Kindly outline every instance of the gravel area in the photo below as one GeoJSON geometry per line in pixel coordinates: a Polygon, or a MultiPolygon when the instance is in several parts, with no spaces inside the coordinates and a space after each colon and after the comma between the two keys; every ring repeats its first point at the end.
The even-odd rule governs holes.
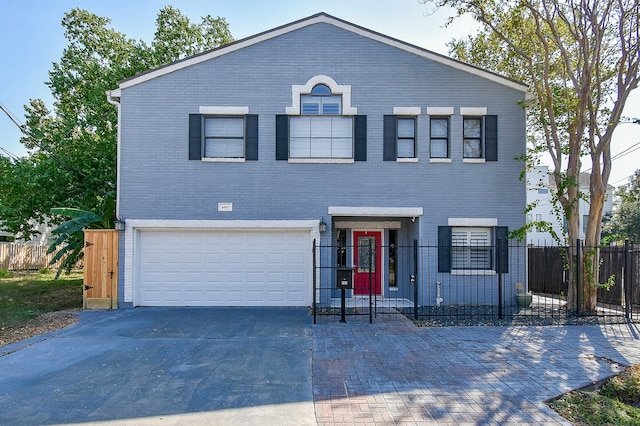
{"type": "Polygon", "coordinates": [[[58,330],[78,321],[78,315],[79,309],[66,310],[47,313],[41,315],[28,321],[24,326],[17,328],[7,328],[0,331],[0,346],[2,346],[32,337],[38,335],[58,330]]]}

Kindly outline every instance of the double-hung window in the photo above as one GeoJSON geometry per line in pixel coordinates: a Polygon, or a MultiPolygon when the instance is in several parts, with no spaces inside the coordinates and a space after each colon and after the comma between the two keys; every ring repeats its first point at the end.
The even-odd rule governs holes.
{"type": "Polygon", "coordinates": [[[244,117],[204,117],[204,158],[244,158],[244,149],[245,145],[244,134],[245,125],[244,121],[244,117]]]}
{"type": "Polygon", "coordinates": [[[482,139],[482,118],[478,117],[463,117],[463,158],[483,158],[482,139]]]}
{"type": "Polygon", "coordinates": [[[417,146],[418,130],[418,118],[421,113],[421,107],[393,107],[393,114],[383,116],[383,161],[413,162],[417,162],[418,158],[417,146]]]}
{"type": "Polygon", "coordinates": [[[466,108],[460,108],[463,119],[462,133],[463,139],[462,143],[463,161],[473,163],[483,163],[486,161],[498,161],[498,123],[496,115],[486,115],[486,108],[466,108]]]}
{"type": "Polygon", "coordinates": [[[189,142],[188,146],[189,160],[195,160],[213,162],[235,162],[258,161],[258,115],[249,113],[249,107],[219,106],[199,106],[199,113],[189,114],[189,142]]]}
{"type": "Polygon", "coordinates": [[[415,158],[416,125],[416,121],[414,117],[399,117],[397,123],[397,158],[415,158]]]}
{"type": "Polygon", "coordinates": [[[449,158],[449,117],[431,117],[430,122],[430,158],[449,158]]]}
{"type": "Polygon", "coordinates": [[[301,95],[300,101],[301,105],[301,116],[291,116],[289,120],[289,159],[353,159],[353,117],[342,115],[342,96],[332,94],[328,86],[321,84],[317,84],[308,95],[301,95]]]}

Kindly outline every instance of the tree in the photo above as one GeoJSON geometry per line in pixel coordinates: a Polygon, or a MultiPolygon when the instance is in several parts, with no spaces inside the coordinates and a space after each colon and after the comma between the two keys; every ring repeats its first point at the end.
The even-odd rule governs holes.
{"type": "MultiPolygon", "coordinates": [[[[62,218],[51,214],[51,208],[65,207],[95,212],[108,193],[115,190],[117,122],[116,108],[108,103],[105,91],[116,88],[119,81],[139,73],[233,41],[226,20],[205,16],[199,24],[192,23],[176,9],[169,6],[160,10],[156,20],[157,32],[149,45],[142,41],[136,41],[109,27],[110,20],[81,9],[73,9],[64,15],[62,24],[68,43],[59,61],[53,64],[47,84],[55,101],[51,110],[39,99],[32,100],[26,107],[26,123],[22,143],[28,148],[28,155],[15,161],[0,159],[0,222],[3,228],[26,240],[37,232],[34,223],[50,220],[57,224],[62,218]]],[[[107,214],[113,219],[116,211],[112,208],[107,214]]]]}
{"type": "Polygon", "coordinates": [[[624,107],[630,93],[638,86],[640,57],[639,46],[639,6],[637,0],[421,0],[439,7],[452,7],[458,15],[469,14],[482,25],[479,34],[451,43],[452,52],[459,58],[528,83],[533,98],[527,102],[533,157],[542,152],[548,153],[553,163],[552,180],[555,186],[554,194],[564,213],[569,241],[576,242],[580,235],[578,201],[583,196],[588,197],[590,204],[584,245],[593,249],[583,250],[580,260],[570,267],[582,269],[580,286],[572,273],[567,296],[570,309],[591,312],[595,311],[597,302],[598,257],[604,204],[611,168],[611,141],[614,130],[621,121],[624,107]],[[579,177],[583,157],[587,157],[591,164],[589,194],[580,194],[579,177]]]}
{"type": "Polygon", "coordinates": [[[52,232],[55,238],[51,243],[47,251],[48,254],[57,251],[50,261],[52,265],[61,261],[56,276],[56,280],[63,271],[70,272],[82,256],[82,250],[84,246],[84,230],[88,228],[91,229],[109,229],[113,228],[114,222],[113,212],[115,208],[115,191],[110,191],[103,197],[99,197],[97,200],[99,204],[95,207],[95,211],[90,211],[74,208],[55,208],[51,209],[52,214],[70,218],[55,228],[52,232]]]}
{"type": "Polygon", "coordinates": [[[616,208],[613,212],[610,222],[606,226],[606,231],[619,239],[627,239],[633,242],[640,242],[640,170],[637,170],[628,184],[619,188],[616,194],[618,201],[616,208]]]}

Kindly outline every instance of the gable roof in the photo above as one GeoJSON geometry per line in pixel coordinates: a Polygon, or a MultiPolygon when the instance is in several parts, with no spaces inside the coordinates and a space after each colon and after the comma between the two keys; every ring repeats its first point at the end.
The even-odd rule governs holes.
{"type": "MultiPolygon", "coordinates": [[[[524,84],[484,69],[467,64],[449,57],[408,43],[323,13],[310,16],[216,48],[131,77],[120,82],[119,89],[127,88],[176,71],[259,43],[318,23],[325,23],[376,41],[408,52],[419,56],[481,77],[521,92],[526,92],[528,88],[524,84]]],[[[115,97],[119,96],[119,90],[115,90],[110,93],[115,97]]]]}

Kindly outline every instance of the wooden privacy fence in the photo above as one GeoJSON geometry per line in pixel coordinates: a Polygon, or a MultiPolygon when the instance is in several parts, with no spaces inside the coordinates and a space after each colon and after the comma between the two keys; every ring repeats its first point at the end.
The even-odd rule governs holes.
{"type": "Polygon", "coordinates": [[[54,254],[46,254],[48,246],[38,245],[31,245],[20,243],[0,243],[0,270],[35,270],[57,266],[58,265],[49,265],[50,260],[53,258],[54,254]]]}
{"type": "MultiPolygon", "coordinates": [[[[598,288],[598,302],[610,304],[618,306],[622,305],[624,298],[624,281],[631,291],[627,296],[631,304],[635,306],[640,305],[640,250],[638,246],[631,245],[626,248],[622,246],[607,246],[599,249],[600,262],[599,275],[599,283],[605,283],[611,279],[611,288],[598,288]],[[625,258],[630,263],[625,270],[625,258]]],[[[570,250],[559,247],[528,247],[528,289],[534,293],[556,295],[567,294],[569,271],[565,270],[566,258],[570,250]]],[[[588,250],[582,246],[580,250],[588,250]]]]}

